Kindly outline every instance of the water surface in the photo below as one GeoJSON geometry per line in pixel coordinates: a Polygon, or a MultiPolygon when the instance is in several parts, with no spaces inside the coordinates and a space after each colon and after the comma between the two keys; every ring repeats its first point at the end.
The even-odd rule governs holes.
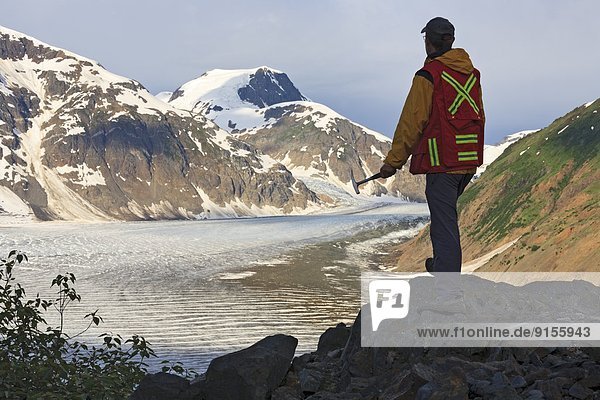
{"type": "Polygon", "coordinates": [[[69,310],[67,331],[73,334],[84,327],[83,315],[98,308],[105,323],[81,336],[84,341],[97,342],[99,334],[106,332],[120,333],[124,338],[136,333],[145,336],[161,357],[183,362],[186,367],[202,371],[215,356],[246,347],[266,336],[278,333],[291,334],[299,339],[298,353],[314,351],[320,333],[339,322],[352,322],[360,306],[359,274],[362,270],[380,268],[386,244],[402,241],[427,217],[426,205],[404,204],[388,205],[366,211],[340,215],[295,216],[221,220],[86,224],[74,223],[42,223],[0,228],[3,252],[18,249],[27,253],[31,260],[16,270],[17,277],[30,295],[37,293],[51,297],[50,282],[57,273],[72,272],[77,276],[77,289],[83,301],[69,310]]]}

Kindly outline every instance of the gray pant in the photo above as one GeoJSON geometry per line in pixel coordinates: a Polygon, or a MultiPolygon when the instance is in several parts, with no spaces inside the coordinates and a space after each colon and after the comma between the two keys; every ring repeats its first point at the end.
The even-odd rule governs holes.
{"type": "Polygon", "coordinates": [[[472,178],[473,174],[458,174],[436,173],[426,175],[426,196],[431,217],[430,234],[433,247],[433,256],[434,260],[433,271],[438,272],[461,272],[462,256],[457,211],[457,201],[472,178]]]}

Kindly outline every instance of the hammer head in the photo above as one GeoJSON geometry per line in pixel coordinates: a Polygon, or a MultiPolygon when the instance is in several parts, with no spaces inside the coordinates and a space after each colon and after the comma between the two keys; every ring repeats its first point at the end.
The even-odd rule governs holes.
{"type": "Polygon", "coordinates": [[[352,185],[356,194],[360,194],[358,187],[358,185],[354,177],[353,172],[354,171],[350,170],[350,174],[351,180],[352,185]]]}

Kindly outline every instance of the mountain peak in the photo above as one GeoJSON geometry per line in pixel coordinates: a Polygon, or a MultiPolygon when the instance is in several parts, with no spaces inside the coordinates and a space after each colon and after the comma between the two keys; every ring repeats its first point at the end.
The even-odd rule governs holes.
{"type": "Polygon", "coordinates": [[[262,108],[283,102],[298,101],[303,101],[307,100],[294,85],[286,74],[266,67],[259,67],[251,77],[247,86],[238,89],[238,94],[242,100],[250,103],[262,108]]]}
{"type": "Polygon", "coordinates": [[[174,92],[169,101],[176,107],[187,110],[208,113],[213,109],[219,111],[225,109],[242,108],[240,107],[263,108],[279,103],[294,101],[304,101],[308,100],[294,85],[285,73],[267,66],[255,67],[257,68],[229,70],[225,69],[215,69],[207,71],[199,77],[183,85],[174,92]]]}
{"type": "Polygon", "coordinates": [[[268,66],[258,66],[260,67],[241,69],[225,69],[217,68],[209,70],[202,74],[201,77],[211,76],[212,77],[221,76],[225,76],[232,77],[230,76],[251,75],[255,74],[261,71],[264,73],[279,74],[285,74],[281,71],[268,66]]]}
{"type": "Polygon", "coordinates": [[[42,60],[41,53],[50,52],[54,55],[63,58],[69,57],[90,63],[97,64],[97,62],[93,60],[74,53],[65,49],[46,43],[24,33],[19,32],[1,25],[0,26],[0,54],[0,58],[8,59],[9,58],[14,60],[21,59],[26,55],[34,61],[38,63],[42,60]]]}

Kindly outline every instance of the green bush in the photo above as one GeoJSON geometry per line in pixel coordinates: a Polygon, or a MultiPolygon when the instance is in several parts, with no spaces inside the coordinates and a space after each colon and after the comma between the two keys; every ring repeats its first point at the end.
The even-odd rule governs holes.
{"type": "MultiPolygon", "coordinates": [[[[70,273],[58,275],[52,282],[58,296],[53,300],[44,300],[38,295],[32,299],[27,299],[24,288],[13,278],[13,268],[28,258],[25,254],[12,250],[6,259],[0,260],[0,398],[9,399],[125,399],[131,394],[135,386],[147,372],[145,360],[156,356],[149,344],[142,336],[135,335],[125,341],[118,335],[102,334],[102,345],[92,346],[75,340],[78,336],[102,321],[96,310],[85,317],[90,322],[84,331],[71,337],[64,333],[64,313],[70,303],[82,299],[74,288],[76,277],[70,273]],[[43,313],[53,309],[59,313],[60,325],[56,327],[48,326],[43,313]]],[[[178,363],[173,367],[164,366],[163,370],[173,370],[180,373],[186,372],[178,363]]]]}

